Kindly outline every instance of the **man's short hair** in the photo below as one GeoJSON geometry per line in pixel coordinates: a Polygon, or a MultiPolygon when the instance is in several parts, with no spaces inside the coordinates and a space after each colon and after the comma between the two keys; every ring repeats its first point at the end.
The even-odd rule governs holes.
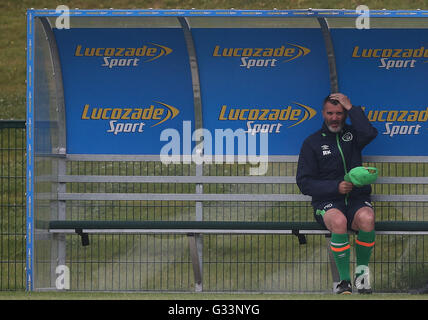
{"type": "Polygon", "coordinates": [[[345,113],[345,119],[347,116],[348,111],[342,106],[338,100],[332,99],[330,97],[330,93],[328,96],[324,98],[323,104],[322,106],[322,110],[324,110],[325,106],[326,103],[329,102],[334,105],[341,105],[343,109],[344,115],[345,113]]]}
{"type": "Polygon", "coordinates": [[[334,105],[340,104],[338,100],[332,99],[330,97],[330,93],[328,96],[324,98],[323,105],[322,105],[324,109],[325,104],[328,102],[329,102],[334,105]]]}

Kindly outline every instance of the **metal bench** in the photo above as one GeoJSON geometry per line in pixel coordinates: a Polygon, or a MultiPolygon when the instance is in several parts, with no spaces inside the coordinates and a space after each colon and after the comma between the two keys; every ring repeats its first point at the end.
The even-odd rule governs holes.
{"type": "MultiPolygon", "coordinates": [[[[65,220],[65,211],[61,215],[63,219],[49,221],[46,227],[51,234],[80,234],[83,245],[89,245],[89,234],[183,234],[188,235],[190,254],[195,280],[195,291],[202,291],[202,234],[287,234],[296,236],[300,244],[306,244],[306,235],[326,235],[326,243],[328,247],[330,232],[315,222],[299,221],[209,221],[203,220],[203,202],[208,201],[225,201],[264,202],[268,201],[289,202],[309,202],[311,198],[300,194],[254,194],[202,193],[202,185],[207,184],[231,183],[246,184],[294,184],[296,179],[292,176],[143,176],[99,175],[74,175],[58,174],[58,180],[60,187],[57,194],[57,200],[64,211],[67,201],[85,200],[92,201],[110,200],[115,201],[190,201],[195,202],[196,214],[194,221],[146,221],[124,220],[65,220]],[[195,193],[130,193],[66,192],[66,184],[71,183],[104,183],[172,183],[177,184],[188,183],[195,184],[195,193]]],[[[428,221],[377,221],[375,227],[377,234],[403,234],[424,235],[428,234],[428,221]]],[[[374,202],[397,202],[428,201],[428,195],[401,194],[391,195],[376,194],[372,196],[374,202]]],[[[427,178],[421,177],[416,178],[406,177],[379,177],[377,184],[428,184],[427,178]]],[[[331,269],[334,283],[339,282],[338,273],[333,258],[329,255],[331,269]]]]}

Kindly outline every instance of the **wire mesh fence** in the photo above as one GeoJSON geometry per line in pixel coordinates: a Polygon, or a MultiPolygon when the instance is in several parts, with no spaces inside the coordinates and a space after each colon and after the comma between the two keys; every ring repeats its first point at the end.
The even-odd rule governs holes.
{"type": "Polygon", "coordinates": [[[19,290],[25,288],[25,177],[25,121],[0,121],[0,291],[5,290],[19,290]]]}
{"type": "MultiPolygon", "coordinates": [[[[300,245],[294,236],[284,235],[202,235],[203,291],[215,292],[331,292],[332,282],[325,235],[307,235],[307,245],[300,245]]],[[[77,235],[65,235],[65,264],[70,270],[70,289],[92,291],[194,291],[195,283],[187,235],[107,234],[90,236],[90,245],[83,247],[77,235]]],[[[24,123],[3,124],[0,131],[1,176],[0,265],[0,290],[23,290],[25,286],[25,135],[24,123]]],[[[428,280],[428,255],[427,236],[405,235],[378,235],[371,263],[371,279],[374,290],[380,292],[404,292],[422,285],[428,280]]],[[[67,201],[66,220],[196,220],[196,201],[100,201],[75,200],[67,201]]],[[[313,221],[313,210],[308,202],[281,202],[203,201],[203,220],[212,221],[313,221]]],[[[176,164],[166,165],[153,161],[67,161],[66,175],[179,176],[194,176],[196,172],[195,164],[176,164]]],[[[194,193],[197,186],[193,183],[151,183],[71,182],[66,185],[67,193],[194,193]]],[[[383,221],[428,220],[428,203],[422,202],[375,202],[376,220],[383,221]]],[[[290,183],[270,184],[212,183],[203,185],[203,193],[261,194],[265,193],[284,194],[300,194],[297,185],[290,183]]],[[[428,175],[428,163],[367,163],[380,169],[381,176],[422,177],[428,175]]],[[[427,194],[428,186],[421,184],[376,184],[373,192],[377,194],[427,194]]],[[[206,164],[203,168],[203,176],[243,176],[248,174],[248,166],[232,164],[206,164]]],[[[36,250],[38,275],[50,275],[56,262],[50,250],[36,250]]],[[[268,176],[295,176],[297,163],[269,163],[268,176]]],[[[39,240],[45,248],[51,246],[50,240],[39,240]]],[[[46,282],[54,288],[51,277],[47,276],[46,282]]],[[[44,205],[48,210],[50,205],[48,200],[44,205]]],[[[356,262],[353,252],[350,261],[356,262]]],[[[354,244],[354,234],[349,241],[354,244]]],[[[49,186],[44,191],[52,191],[49,186]]]]}

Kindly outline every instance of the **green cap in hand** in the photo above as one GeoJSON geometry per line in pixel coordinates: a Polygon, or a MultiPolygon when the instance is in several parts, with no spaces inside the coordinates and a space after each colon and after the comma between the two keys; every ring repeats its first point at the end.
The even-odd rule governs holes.
{"type": "Polygon", "coordinates": [[[361,167],[356,167],[350,170],[350,172],[345,175],[344,179],[345,181],[353,183],[356,187],[362,187],[362,186],[371,184],[375,182],[378,176],[378,172],[377,168],[373,167],[367,167],[359,166],[361,167]]]}

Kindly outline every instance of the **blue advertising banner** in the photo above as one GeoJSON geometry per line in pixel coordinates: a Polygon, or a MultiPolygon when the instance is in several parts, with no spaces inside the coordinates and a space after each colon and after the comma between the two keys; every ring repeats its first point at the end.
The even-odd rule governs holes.
{"type": "Polygon", "coordinates": [[[364,154],[369,155],[392,156],[428,156],[427,138],[428,137],[428,31],[424,29],[332,29],[332,33],[338,71],[339,89],[351,98],[352,103],[364,106],[366,115],[379,132],[378,137],[364,149],[364,154]]]}
{"type": "Polygon", "coordinates": [[[194,117],[193,94],[188,55],[181,28],[146,29],[110,28],[100,29],[94,28],[54,30],[58,46],[63,76],[66,112],[67,134],[67,154],[129,154],[158,155],[164,143],[159,141],[162,131],[171,127],[181,132],[184,121],[192,121],[194,117]]]}
{"type": "MultiPolygon", "coordinates": [[[[244,132],[248,136],[257,136],[261,133],[268,133],[269,155],[298,155],[303,139],[308,133],[321,127],[321,106],[323,98],[329,93],[329,73],[325,47],[320,29],[307,28],[303,29],[281,28],[274,29],[266,28],[259,29],[243,28],[238,29],[230,28],[194,28],[192,31],[196,49],[199,67],[202,97],[204,127],[214,136],[215,131],[232,132],[236,134],[244,132]]],[[[213,143],[212,154],[238,154],[245,151],[249,154],[260,154],[260,146],[252,151],[249,147],[238,150],[243,144],[237,145],[238,137],[233,148],[227,148],[225,143],[218,143],[219,134],[215,142],[223,150],[216,150],[213,143]]]]}
{"type": "MultiPolygon", "coordinates": [[[[67,154],[127,154],[158,155],[166,151],[175,155],[194,153],[194,100],[188,53],[182,30],[178,28],[104,29],[87,28],[83,29],[54,30],[58,46],[63,76],[66,111],[67,154]]],[[[325,45],[321,30],[317,28],[192,28],[199,72],[205,147],[204,155],[249,155],[262,153],[261,132],[268,135],[268,149],[262,152],[271,155],[298,155],[303,141],[309,134],[319,129],[322,123],[321,106],[322,100],[330,91],[330,78],[325,45]]],[[[353,104],[363,106],[369,119],[378,130],[380,135],[364,150],[364,155],[399,156],[428,156],[428,151],[424,142],[427,134],[428,108],[426,88],[428,71],[428,46],[426,29],[372,29],[368,30],[346,29],[331,29],[338,73],[339,90],[351,98],[353,104]]]]}

